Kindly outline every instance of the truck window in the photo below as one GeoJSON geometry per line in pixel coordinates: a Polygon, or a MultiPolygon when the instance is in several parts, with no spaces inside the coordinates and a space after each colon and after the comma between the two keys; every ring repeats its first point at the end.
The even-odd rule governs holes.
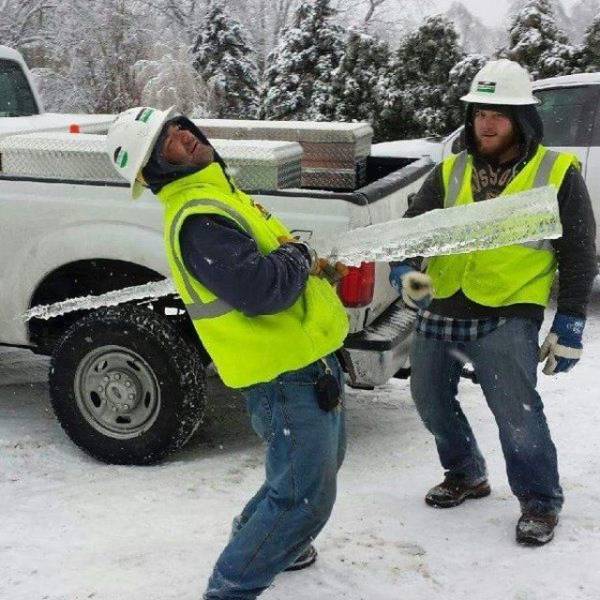
{"type": "Polygon", "coordinates": [[[590,145],[594,119],[598,96],[596,86],[581,86],[577,87],[561,88],[535,91],[535,95],[541,100],[538,110],[544,126],[544,134],[543,143],[547,146],[570,147],[580,147],[590,145]]]}
{"type": "Polygon", "coordinates": [[[0,59],[0,117],[12,117],[27,116],[40,113],[27,79],[24,74],[20,65],[15,62],[10,60],[0,59]]]}

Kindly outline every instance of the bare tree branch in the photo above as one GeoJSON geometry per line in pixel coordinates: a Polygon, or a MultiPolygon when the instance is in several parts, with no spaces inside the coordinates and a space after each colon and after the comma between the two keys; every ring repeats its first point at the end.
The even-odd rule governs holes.
{"type": "Polygon", "coordinates": [[[368,0],[368,9],[366,14],[363,19],[363,23],[366,24],[370,21],[378,7],[379,7],[388,0],[368,0]]]}

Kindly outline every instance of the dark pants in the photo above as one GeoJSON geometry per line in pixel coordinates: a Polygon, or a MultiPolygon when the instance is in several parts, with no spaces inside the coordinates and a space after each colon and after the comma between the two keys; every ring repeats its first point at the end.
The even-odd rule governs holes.
{"type": "Polygon", "coordinates": [[[523,509],[538,513],[559,512],[564,501],[558,474],[556,450],[551,438],[540,397],[536,390],[538,359],[538,325],[531,319],[509,318],[506,323],[491,333],[477,340],[468,342],[448,342],[427,338],[417,332],[411,351],[411,391],[419,413],[428,430],[434,435],[441,463],[449,473],[464,476],[468,482],[476,483],[486,478],[486,466],[471,428],[456,398],[459,379],[463,364],[461,356],[466,356],[472,363],[487,402],[497,422],[510,485],[523,509]]]}

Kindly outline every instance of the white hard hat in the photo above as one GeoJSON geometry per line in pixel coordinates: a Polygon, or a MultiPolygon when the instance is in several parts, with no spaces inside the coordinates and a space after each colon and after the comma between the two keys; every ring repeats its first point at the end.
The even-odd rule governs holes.
{"type": "Polygon", "coordinates": [[[114,167],[130,184],[132,198],[136,199],[142,194],[144,187],[137,179],[142,169],[148,161],[165,122],[175,115],[175,107],[173,106],[164,111],[149,107],[135,107],[120,113],[109,129],[106,142],[106,150],[114,167]]]}
{"type": "Polygon", "coordinates": [[[471,85],[470,92],[461,98],[463,102],[482,104],[511,105],[529,105],[538,104],[539,100],[533,96],[531,79],[527,71],[516,62],[505,59],[488,62],[476,75],[471,85]]]}

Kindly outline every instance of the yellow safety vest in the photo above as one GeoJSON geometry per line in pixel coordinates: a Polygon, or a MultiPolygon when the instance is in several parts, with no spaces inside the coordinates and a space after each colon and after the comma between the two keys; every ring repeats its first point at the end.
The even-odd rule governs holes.
{"type": "MultiPolygon", "coordinates": [[[[460,290],[471,300],[484,306],[501,307],[519,303],[529,303],[544,306],[548,304],[557,265],[555,254],[549,240],[534,242],[468,253],[434,257],[428,262],[427,271],[433,281],[436,299],[448,298],[460,290]]],[[[554,152],[540,145],[535,154],[524,167],[506,186],[500,196],[512,194],[551,184],[559,189],[570,165],[580,168],[579,159],[572,154],[554,152]]],[[[444,208],[468,204],[474,202],[471,185],[473,166],[472,157],[466,151],[448,158],[442,163],[442,173],[445,193],[444,208]]]]}
{"type": "Polygon", "coordinates": [[[248,316],[227,304],[208,289],[187,270],[183,261],[179,241],[180,229],[185,219],[192,214],[208,214],[219,215],[230,219],[255,240],[261,253],[266,255],[280,247],[279,236],[291,236],[290,232],[280,221],[257,206],[250,197],[237,189],[233,193],[219,163],[213,163],[206,168],[168,184],[157,194],[165,207],[164,229],[167,254],[175,286],[184,303],[204,347],[212,359],[223,382],[230,387],[237,388],[270,381],[282,373],[301,368],[340,348],[348,332],[348,317],[335,290],[326,280],[310,275],[305,288],[291,307],[272,315],[248,316]]]}

